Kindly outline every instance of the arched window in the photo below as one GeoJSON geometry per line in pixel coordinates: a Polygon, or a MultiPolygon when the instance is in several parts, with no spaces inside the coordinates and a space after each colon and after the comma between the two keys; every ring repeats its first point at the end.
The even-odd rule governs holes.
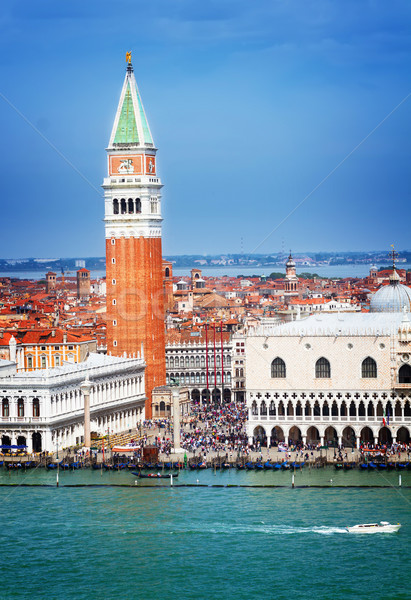
{"type": "Polygon", "coordinates": [[[162,401],[160,403],[160,412],[164,412],[165,410],[165,403],[166,402],[162,401]]]}
{"type": "Polygon", "coordinates": [[[179,358],[177,355],[175,358],[175,366],[178,367],[179,367],[179,358]]]}
{"type": "Polygon", "coordinates": [[[165,272],[165,277],[168,278],[170,277],[170,272],[169,267],[166,267],[165,272]]]}
{"type": "Polygon", "coordinates": [[[133,199],[129,198],[128,201],[128,212],[129,214],[133,214],[134,212],[134,204],[133,199]]]}
{"type": "Polygon", "coordinates": [[[187,355],[185,358],[185,367],[188,368],[189,366],[189,358],[187,355]]]}
{"type": "Polygon", "coordinates": [[[190,367],[194,367],[195,361],[194,356],[191,356],[190,359],[190,367]]]}
{"type": "Polygon", "coordinates": [[[27,356],[27,367],[28,369],[32,369],[33,367],[33,357],[31,356],[27,356]]]}
{"type": "Polygon", "coordinates": [[[38,398],[34,398],[33,401],[33,417],[40,417],[40,402],[38,398]]]}
{"type": "Polygon", "coordinates": [[[41,368],[46,368],[47,366],[47,360],[46,356],[43,355],[40,357],[41,361],[41,368]]]}
{"type": "Polygon", "coordinates": [[[267,406],[265,401],[263,400],[260,406],[260,414],[265,416],[266,414],[267,416],[267,406]]]}
{"type": "Polygon", "coordinates": [[[126,201],[123,197],[121,200],[121,214],[126,214],[127,210],[126,203],[126,201]]]}
{"type": "Polygon", "coordinates": [[[205,357],[203,356],[201,356],[201,368],[204,368],[205,366],[205,357]]]}
{"type": "Polygon", "coordinates": [[[19,398],[18,401],[18,417],[24,417],[24,400],[23,398],[19,398]]]}
{"type": "Polygon", "coordinates": [[[315,366],[315,377],[318,378],[330,378],[331,376],[331,370],[329,361],[325,358],[323,357],[319,359],[318,359],[315,366]]]}
{"type": "Polygon", "coordinates": [[[119,214],[119,203],[118,199],[114,199],[113,202],[113,214],[119,214]]]}
{"type": "Polygon", "coordinates": [[[170,357],[169,360],[169,364],[170,368],[174,368],[174,357],[170,357]]]}
{"type": "Polygon", "coordinates": [[[373,358],[369,357],[368,357],[363,360],[362,365],[362,378],[376,378],[377,376],[377,366],[376,362],[373,358]]]}
{"type": "Polygon", "coordinates": [[[286,367],[285,362],[280,358],[278,357],[272,361],[271,366],[271,377],[274,378],[285,378],[286,376],[286,367]]]}
{"type": "Polygon", "coordinates": [[[200,366],[200,357],[198,356],[196,356],[195,360],[195,364],[196,368],[199,368],[200,366]]]}
{"type": "Polygon", "coordinates": [[[137,213],[141,213],[141,201],[138,197],[135,201],[135,212],[137,213]]]}
{"type": "Polygon", "coordinates": [[[403,365],[399,370],[399,383],[411,383],[411,367],[408,365],[403,365]]]}
{"type": "Polygon", "coordinates": [[[2,416],[5,417],[9,417],[9,401],[7,398],[3,398],[2,403],[2,416]]]}
{"type": "Polygon", "coordinates": [[[256,416],[257,414],[258,416],[258,411],[257,402],[255,401],[253,401],[252,406],[252,415],[256,416]]]}

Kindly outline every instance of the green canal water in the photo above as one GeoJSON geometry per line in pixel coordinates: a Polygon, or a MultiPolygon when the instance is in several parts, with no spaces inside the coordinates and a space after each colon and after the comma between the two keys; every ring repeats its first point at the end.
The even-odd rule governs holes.
{"type": "Polygon", "coordinates": [[[141,479],[136,486],[134,475],[124,472],[104,473],[89,471],[59,472],[60,487],[55,487],[56,473],[42,470],[12,473],[0,470],[0,491],[2,512],[0,578],[1,599],[169,599],[242,599],[390,600],[411,599],[410,562],[411,498],[411,472],[402,473],[402,489],[398,487],[398,473],[338,472],[331,468],[314,470],[305,469],[295,473],[295,486],[325,486],[291,488],[291,473],[216,472],[181,472],[175,484],[188,487],[171,487],[168,480],[153,482],[141,479]],[[399,534],[351,535],[344,529],[346,525],[381,520],[403,523],[399,534]],[[84,484],[89,487],[64,487],[84,484]]]}

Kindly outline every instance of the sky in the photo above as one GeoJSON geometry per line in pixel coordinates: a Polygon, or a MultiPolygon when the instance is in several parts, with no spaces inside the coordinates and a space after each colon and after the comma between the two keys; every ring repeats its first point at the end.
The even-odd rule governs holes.
{"type": "Polygon", "coordinates": [[[106,151],[125,73],[125,52],[131,49],[135,74],[158,152],[156,169],[163,182],[163,254],[271,253],[291,248],[294,252],[390,249],[392,242],[399,249],[411,249],[409,230],[411,212],[410,153],[411,91],[411,4],[406,0],[346,0],[342,2],[319,0],[97,0],[10,0],[0,4],[0,14],[1,258],[104,256],[104,205],[101,185],[106,174],[106,151]]]}

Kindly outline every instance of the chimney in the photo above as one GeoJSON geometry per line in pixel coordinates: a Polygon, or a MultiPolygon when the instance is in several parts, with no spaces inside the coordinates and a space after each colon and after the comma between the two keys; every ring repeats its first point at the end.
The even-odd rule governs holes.
{"type": "Polygon", "coordinates": [[[53,329],[51,333],[51,336],[54,337],[55,337],[56,333],[57,332],[53,329]]]}
{"type": "Polygon", "coordinates": [[[66,344],[67,342],[67,332],[64,332],[63,335],[63,343],[66,344]]]}

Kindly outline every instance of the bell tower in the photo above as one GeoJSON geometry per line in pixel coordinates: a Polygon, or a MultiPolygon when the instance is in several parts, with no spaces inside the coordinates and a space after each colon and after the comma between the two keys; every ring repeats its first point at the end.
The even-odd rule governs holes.
{"type": "Polygon", "coordinates": [[[156,172],[156,150],[135,78],[131,61],[131,53],[126,53],[127,68],[108,148],[108,176],[104,179],[106,259],[107,311],[107,351],[114,355],[131,355],[143,351],[147,367],[145,376],[146,404],[145,418],[151,418],[151,392],[154,387],[165,384],[165,331],[162,253],[161,181],[156,172]]]}

